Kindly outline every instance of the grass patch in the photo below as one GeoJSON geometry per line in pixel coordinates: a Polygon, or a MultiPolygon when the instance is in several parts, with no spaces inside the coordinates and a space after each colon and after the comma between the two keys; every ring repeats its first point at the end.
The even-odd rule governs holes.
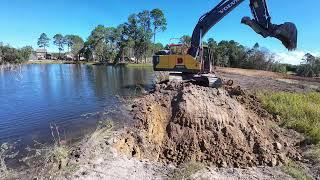
{"type": "Polygon", "coordinates": [[[31,61],[27,61],[26,64],[62,64],[63,62],[64,61],[56,60],[33,60],[31,61]]]}
{"type": "Polygon", "coordinates": [[[313,149],[312,153],[316,159],[320,162],[320,145],[319,145],[313,149]]]}
{"type": "Polygon", "coordinates": [[[155,72],[155,79],[156,83],[164,82],[165,81],[169,80],[169,73],[167,72],[162,71],[159,71],[155,72]]]}
{"type": "Polygon", "coordinates": [[[201,164],[196,162],[190,162],[182,165],[176,169],[174,171],[172,175],[172,180],[178,180],[187,179],[192,175],[204,168],[204,165],[201,164]]]}
{"type": "Polygon", "coordinates": [[[5,162],[6,154],[9,150],[9,145],[6,143],[2,143],[4,144],[0,144],[0,178],[6,179],[5,178],[8,176],[9,172],[6,166],[5,162]]]}
{"type": "Polygon", "coordinates": [[[114,124],[112,120],[105,120],[103,121],[99,121],[98,124],[98,129],[103,129],[104,128],[108,130],[111,130],[114,126],[114,124]]]}
{"type": "Polygon", "coordinates": [[[61,169],[65,167],[66,167],[67,163],[69,159],[69,155],[70,151],[69,147],[65,146],[55,146],[50,154],[49,158],[54,162],[58,164],[59,167],[57,168],[61,169]]]}
{"type": "Polygon", "coordinates": [[[306,173],[304,169],[297,164],[291,161],[287,165],[282,167],[282,171],[286,173],[294,178],[298,179],[299,180],[312,180],[312,178],[306,173]]]}
{"type": "Polygon", "coordinates": [[[315,143],[320,143],[320,93],[298,93],[276,92],[269,92],[267,93],[260,93],[259,96],[262,103],[269,112],[280,116],[282,120],[282,124],[284,127],[291,128],[306,135],[315,143]]]}

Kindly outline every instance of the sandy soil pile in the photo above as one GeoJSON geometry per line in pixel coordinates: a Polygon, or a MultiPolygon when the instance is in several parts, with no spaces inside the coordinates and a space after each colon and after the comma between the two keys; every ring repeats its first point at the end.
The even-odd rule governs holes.
{"type": "Polygon", "coordinates": [[[147,158],[161,162],[168,163],[179,164],[190,161],[194,161],[203,162],[209,165],[215,165],[219,167],[249,167],[262,165],[275,166],[286,163],[289,158],[299,159],[300,155],[293,147],[296,142],[289,138],[290,134],[281,129],[276,126],[272,116],[264,110],[254,96],[248,95],[238,87],[225,87],[218,89],[198,86],[190,83],[176,83],[172,82],[157,85],[154,92],[144,97],[135,100],[132,106],[132,114],[137,122],[134,128],[129,130],[121,136],[115,144],[117,150],[127,155],[143,159],[147,158]]]}

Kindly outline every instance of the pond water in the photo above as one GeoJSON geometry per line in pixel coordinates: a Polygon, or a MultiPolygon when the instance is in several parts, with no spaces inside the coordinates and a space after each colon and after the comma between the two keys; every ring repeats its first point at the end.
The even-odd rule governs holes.
{"type": "Polygon", "coordinates": [[[123,67],[64,64],[31,64],[22,66],[13,71],[0,71],[0,144],[6,142],[12,143],[19,142],[19,146],[24,146],[29,145],[37,141],[45,144],[49,144],[53,142],[50,126],[58,127],[61,136],[68,139],[78,137],[84,134],[89,130],[95,128],[98,120],[112,119],[118,121],[125,120],[126,117],[120,109],[121,103],[118,97],[125,96],[131,96],[136,94],[138,87],[149,89],[153,88],[153,80],[154,78],[152,68],[131,68],[123,67]]]}

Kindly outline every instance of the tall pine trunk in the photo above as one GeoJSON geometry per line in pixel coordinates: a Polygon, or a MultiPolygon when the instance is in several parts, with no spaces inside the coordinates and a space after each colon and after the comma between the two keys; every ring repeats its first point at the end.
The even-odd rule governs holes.
{"type": "Polygon", "coordinates": [[[156,53],[155,52],[155,48],[156,34],[156,27],[154,27],[154,31],[153,36],[154,40],[153,38],[153,44],[154,42],[152,49],[152,54],[156,53]]]}

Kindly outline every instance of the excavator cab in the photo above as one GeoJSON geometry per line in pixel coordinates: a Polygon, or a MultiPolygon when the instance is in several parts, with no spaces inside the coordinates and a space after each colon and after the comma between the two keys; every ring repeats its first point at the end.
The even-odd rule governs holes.
{"type": "Polygon", "coordinates": [[[207,45],[202,45],[202,46],[199,53],[201,54],[198,56],[199,60],[197,61],[200,61],[202,66],[201,69],[201,73],[207,74],[205,73],[211,73],[213,70],[213,58],[212,53],[210,49],[207,45]]]}
{"type": "Polygon", "coordinates": [[[169,44],[168,47],[171,54],[182,55],[186,55],[187,53],[188,47],[184,44],[169,44]]]}

